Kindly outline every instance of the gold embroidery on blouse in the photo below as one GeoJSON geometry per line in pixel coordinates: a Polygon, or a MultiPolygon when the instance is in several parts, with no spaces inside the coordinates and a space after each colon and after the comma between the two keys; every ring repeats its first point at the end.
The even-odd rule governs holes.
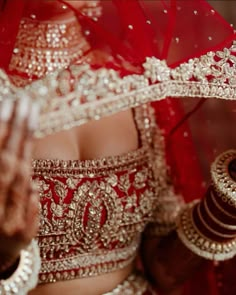
{"type": "Polygon", "coordinates": [[[128,247],[121,249],[115,249],[107,251],[97,252],[84,255],[75,255],[71,257],[67,257],[62,259],[51,260],[46,262],[42,262],[41,268],[39,276],[39,283],[44,283],[68,280],[79,278],[95,276],[111,272],[123,268],[132,262],[135,258],[138,249],[139,241],[135,241],[133,244],[128,247]]]}
{"type": "Polygon", "coordinates": [[[148,237],[158,237],[166,235],[176,227],[176,218],[184,203],[182,197],[174,192],[174,188],[169,178],[167,168],[164,138],[161,129],[157,126],[155,118],[155,113],[153,108],[147,104],[143,106],[143,110],[141,114],[143,123],[141,133],[143,142],[147,142],[149,145],[149,160],[152,166],[152,170],[154,174],[153,180],[153,186],[155,189],[155,195],[158,196],[152,208],[152,216],[145,230],[145,235],[148,237]]]}
{"type": "MultiPolygon", "coordinates": [[[[78,160],[67,160],[67,161],[55,159],[56,160],[46,159],[47,160],[42,159],[32,161],[32,166],[34,170],[35,175],[60,176],[70,177],[71,176],[85,177],[90,177],[107,175],[108,171],[114,173],[121,170],[121,169],[126,170],[129,168],[134,170],[138,163],[141,165],[147,161],[148,151],[147,145],[143,145],[142,147],[134,151],[129,152],[123,155],[110,156],[103,158],[91,160],[86,160],[82,161],[78,160]]],[[[73,183],[71,183],[72,188],[73,188],[73,183]]]]}
{"type": "Polygon", "coordinates": [[[41,217],[38,239],[42,257],[42,266],[40,276],[40,282],[48,282],[97,275],[119,269],[129,264],[135,257],[139,246],[140,236],[147,224],[151,222],[153,226],[161,227],[162,221],[165,225],[157,232],[160,234],[173,228],[173,219],[174,212],[164,212],[169,218],[162,220],[163,213],[166,208],[162,201],[172,202],[178,205],[172,194],[167,195],[166,191],[172,191],[166,181],[166,168],[161,134],[158,134],[153,142],[157,127],[152,108],[146,105],[135,110],[135,117],[140,134],[142,147],[137,150],[123,155],[94,160],[80,161],[42,160],[33,160],[34,180],[39,188],[41,217]],[[154,155],[153,147],[154,143],[158,149],[154,155]],[[160,202],[162,207],[158,209],[160,202]]]}
{"type": "Polygon", "coordinates": [[[82,161],[38,160],[33,160],[34,180],[38,186],[41,204],[40,208],[41,214],[40,227],[38,237],[38,241],[42,257],[42,267],[40,275],[40,282],[47,282],[79,277],[84,277],[97,275],[118,269],[127,265],[135,258],[139,244],[140,236],[149,220],[151,220],[154,205],[157,201],[158,196],[154,187],[153,174],[149,160],[149,144],[144,137],[144,132],[149,130],[142,128],[144,120],[142,108],[135,110],[136,121],[142,138],[142,147],[135,151],[119,156],[107,157],[103,159],[82,161]]]}

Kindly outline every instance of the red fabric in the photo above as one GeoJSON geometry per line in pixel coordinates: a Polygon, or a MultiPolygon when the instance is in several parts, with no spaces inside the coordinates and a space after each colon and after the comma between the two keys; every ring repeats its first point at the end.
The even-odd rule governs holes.
{"type": "MultiPolygon", "coordinates": [[[[129,73],[143,73],[142,64],[147,56],[153,56],[166,60],[169,66],[174,67],[191,58],[200,56],[211,50],[215,51],[230,45],[235,36],[232,27],[222,18],[204,0],[193,0],[185,1],[171,0],[167,1],[143,0],[113,0],[109,1],[101,1],[103,12],[102,16],[96,21],[82,14],[71,6],[77,15],[84,32],[89,30],[90,34],[87,38],[91,45],[92,50],[99,49],[106,53],[114,58],[112,62],[104,61],[97,62],[93,66],[117,69],[123,76],[129,73]]],[[[155,103],[157,121],[163,130],[166,140],[167,159],[171,175],[177,191],[182,192],[187,201],[202,195],[204,190],[204,181],[198,159],[199,151],[196,149],[200,146],[206,153],[208,162],[213,159],[211,155],[215,155],[217,148],[209,143],[209,134],[213,129],[204,130],[208,117],[196,124],[192,123],[193,116],[179,126],[179,122],[185,117],[185,110],[176,99],[168,99],[160,103],[155,103]],[[191,130],[195,131],[192,138],[191,130]],[[203,127],[199,131],[200,123],[203,127]]],[[[0,66],[6,70],[11,56],[21,16],[28,16],[34,12],[39,19],[47,18],[56,11],[60,13],[55,7],[45,11],[40,0],[12,0],[7,2],[0,15],[0,66]]],[[[199,287],[192,289],[191,294],[211,294],[205,293],[206,283],[203,290],[199,291],[199,287]]],[[[196,115],[202,118],[209,112],[204,113],[204,108],[196,115]]],[[[231,107],[226,107],[230,112],[234,120],[235,117],[231,107]]],[[[66,1],[58,0],[58,2],[67,4],[66,1]]],[[[202,285],[196,279],[197,286],[202,285]]],[[[224,135],[224,130],[220,133],[224,135]]]]}
{"type": "Polygon", "coordinates": [[[16,37],[18,32],[18,28],[23,12],[25,4],[25,0],[17,0],[5,1],[5,3],[1,0],[0,5],[1,8],[0,13],[0,67],[6,69],[7,69],[9,63],[11,58],[14,47],[16,37]]]}
{"type": "Polygon", "coordinates": [[[91,271],[95,274],[101,269],[111,269],[112,265],[117,270],[118,264],[128,265],[135,258],[136,252],[133,243],[138,244],[137,239],[144,230],[152,215],[152,205],[144,209],[144,203],[153,202],[151,198],[156,198],[155,193],[151,197],[153,178],[153,174],[149,173],[140,179],[140,175],[150,170],[147,162],[142,160],[135,166],[132,158],[124,158],[116,157],[107,157],[100,160],[95,164],[93,160],[80,162],[60,161],[45,161],[44,169],[40,166],[34,169],[33,180],[38,184],[40,195],[41,220],[38,235],[38,243],[40,248],[42,265],[63,261],[68,269],[54,271],[48,270],[40,273],[39,278],[41,282],[50,282],[50,276],[57,277],[59,273],[63,276],[64,272],[75,273],[72,277],[82,278],[82,272],[86,277],[91,271]],[[79,255],[81,260],[86,259],[90,263],[69,265],[66,260],[73,258],[77,261],[79,255]],[[98,263],[93,259],[96,254],[105,256],[98,263]],[[122,251],[132,250],[129,255],[121,256],[117,254],[122,251]],[[127,238],[121,239],[119,232],[126,233],[127,238]],[[111,250],[117,250],[115,257],[111,250]]]}

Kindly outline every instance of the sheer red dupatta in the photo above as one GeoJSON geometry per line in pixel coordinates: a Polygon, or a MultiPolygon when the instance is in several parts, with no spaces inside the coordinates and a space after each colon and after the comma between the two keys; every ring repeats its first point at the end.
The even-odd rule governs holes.
{"type": "MultiPolygon", "coordinates": [[[[117,8],[118,19],[122,22],[123,29],[121,35],[117,37],[117,31],[109,31],[122,41],[122,45],[128,45],[129,50],[134,50],[131,57],[123,54],[123,58],[136,65],[140,66],[145,60],[146,56],[153,56],[165,60],[170,67],[174,67],[188,60],[193,57],[198,57],[210,51],[220,50],[224,47],[230,46],[235,37],[233,30],[227,22],[209,5],[204,1],[137,1],[133,0],[127,1],[118,0],[113,2],[117,8]]],[[[153,104],[156,111],[158,124],[163,129],[166,140],[167,156],[172,176],[177,190],[182,192],[187,201],[197,197],[201,196],[205,189],[203,184],[204,180],[199,169],[199,164],[190,129],[188,120],[184,121],[185,111],[178,100],[172,99],[167,99],[161,102],[157,102],[153,104]],[[183,120],[179,127],[176,126],[183,120]]],[[[116,44],[110,39],[111,48],[117,50],[116,44]]],[[[194,108],[197,103],[193,102],[193,106],[188,106],[188,109],[194,108]]],[[[122,54],[113,50],[113,54],[122,54]]],[[[105,39],[110,40],[107,34],[105,39]]],[[[106,27],[101,21],[102,27],[106,27]]],[[[207,135],[203,133],[203,138],[207,135]]]]}
{"type": "MultiPolygon", "coordinates": [[[[167,64],[172,68],[194,57],[198,57],[211,50],[215,51],[229,46],[235,37],[232,28],[204,1],[199,0],[179,1],[172,0],[166,1],[149,0],[145,1],[131,0],[100,1],[103,13],[98,19],[94,20],[71,7],[76,13],[83,32],[91,46],[91,52],[96,50],[105,53],[106,58],[97,60],[91,60],[91,64],[95,69],[102,67],[115,69],[122,77],[131,74],[142,74],[144,69],[142,65],[147,57],[153,57],[166,60],[167,64]]],[[[186,116],[186,110],[177,99],[167,99],[153,104],[155,109],[157,122],[162,129],[166,142],[167,160],[171,176],[177,191],[182,193],[187,201],[200,196],[204,193],[204,177],[199,166],[198,155],[195,143],[192,137],[190,128],[193,116],[179,124],[186,116]]],[[[10,61],[19,24],[22,15],[30,16],[30,4],[24,9],[26,1],[22,0],[12,0],[7,2],[1,14],[0,51],[0,64],[6,71],[10,61]]],[[[40,1],[30,0],[34,11],[41,6],[40,1]]],[[[207,134],[203,129],[200,136],[208,146],[207,134]]],[[[190,111],[197,102],[195,101],[187,106],[190,111]]],[[[38,17],[45,13],[43,9],[38,9],[38,17]]],[[[57,1],[68,5],[65,1],[57,1]]]]}
{"type": "Polygon", "coordinates": [[[0,0],[0,67],[7,70],[9,64],[11,59],[12,54],[14,47],[16,37],[18,32],[20,20],[21,20],[25,6],[26,0],[13,0],[9,1],[5,0],[0,0]]]}
{"type": "MultiPolygon", "coordinates": [[[[112,1],[101,1],[103,12],[102,16],[94,21],[74,9],[78,19],[85,31],[89,31],[88,39],[92,45],[92,50],[97,49],[107,52],[109,56],[113,56],[113,61],[104,60],[102,64],[95,63],[95,67],[103,67],[116,69],[123,76],[132,73],[140,74],[144,71],[142,65],[147,57],[154,57],[165,60],[170,67],[174,67],[194,57],[198,57],[210,51],[220,50],[224,47],[230,46],[235,37],[233,30],[225,20],[204,1],[157,1],[116,0],[112,1]]],[[[185,111],[177,100],[167,98],[165,101],[152,104],[156,111],[158,125],[162,128],[166,138],[167,156],[171,174],[177,190],[183,194],[187,201],[204,194],[204,182],[200,170],[196,152],[187,121],[183,122],[177,129],[176,127],[185,116],[185,111]]],[[[202,134],[205,139],[207,134],[202,134]]],[[[58,1],[65,4],[65,1],[58,1]]]]}
{"type": "MultiPolygon", "coordinates": [[[[111,3],[105,3],[103,8],[105,17],[100,19],[94,24],[87,24],[91,31],[90,38],[91,42],[101,48],[108,43],[110,51],[116,59],[116,63],[122,62],[121,57],[135,66],[134,71],[138,73],[143,71],[141,65],[147,56],[153,56],[166,60],[169,66],[173,67],[193,57],[198,57],[211,50],[216,51],[229,46],[235,37],[232,28],[204,1],[126,1],[118,0],[111,3]],[[99,41],[92,34],[97,30],[99,41]],[[112,11],[116,16],[111,17],[112,11]]],[[[153,104],[155,109],[157,122],[162,129],[166,142],[166,153],[169,170],[177,192],[181,192],[187,202],[204,194],[206,182],[200,167],[196,144],[192,137],[190,127],[193,116],[184,121],[186,111],[178,99],[167,99],[153,104]]],[[[195,275],[193,281],[188,283],[185,290],[185,294],[209,294],[216,295],[218,291],[212,265],[209,263],[209,270],[201,271],[195,275]]],[[[209,145],[207,130],[201,129],[200,143],[205,143],[205,149],[211,156],[209,160],[213,160],[212,151],[215,147],[209,145]]],[[[188,110],[192,111],[198,102],[194,101],[188,105],[188,110]]],[[[78,17],[86,22],[82,15],[78,17]]],[[[114,67],[111,63],[105,67],[114,67]]],[[[207,163],[208,171],[210,162],[207,163]]],[[[126,74],[123,68],[122,74],[126,74]]]]}

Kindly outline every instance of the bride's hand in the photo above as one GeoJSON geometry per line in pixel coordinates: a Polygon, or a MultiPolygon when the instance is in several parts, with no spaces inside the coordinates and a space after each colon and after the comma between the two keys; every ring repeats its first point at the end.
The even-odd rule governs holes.
{"type": "Polygon", "coordinates": [[[32,132],[36,127],[38,119],[38,105],[32,104],[26,96],[16,103],[8,99],[0,103],[0,276],[10,266],[16,262],[22,249],[26,247],[30,242],[32,238],[36,235],[38,227],[38,199],[37,195],[32,189],[30,180],[31,172],[32,132]]]}

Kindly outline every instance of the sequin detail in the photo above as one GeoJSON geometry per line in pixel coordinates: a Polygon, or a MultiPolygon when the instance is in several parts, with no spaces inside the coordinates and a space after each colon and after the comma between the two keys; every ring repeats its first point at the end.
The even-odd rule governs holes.
{"type": "MultiPolygon", "coordinates": [[[[9,67],[9,71],[15,73],[10,76],[15,85],[27,84],[36,79],[41,78],[48,74],[60,69],[64,69],[74,62],[81,61],[86,52],[91,48],[85,36],[88,32],[82,32],[81,27],[78,21],[75,17],[61,21],[39,21],[35,18],[29,17],[25,17],[21,21],[11,61],[9,67]]],[[[86,1],[80,9],[80,13],[89,17],[95,21],[101,16],[102,8],[99,1],[90,1],[86,1]]]]}
{"type": "Polygon", "coordinates": [[[40,123],[40,129],[35,136],[40,137],[61,130],[66,129],[83,124],[92,118],[98,119],[104,116],[110,115],[129,108],[152,101],[156,101],[161,100],[167,97],[209,97],[225,99],[235,99],[236,95],[235,81],[236,47],[235,44],[229,49],[225,48],[223,51],[211,52],[198,58],[192,59],[184,63],[173,69],[169,68],[164,60],[160,60],[154,57],[148,58],[143,65],[144,71],[143,75],[131,75],[121,78],[115,70],[102,69],[96,70],[92,69],[88,64],[74,65],[59,73],[55,73],[47,77],[43,80],[34,82],[25,89],[33,98],[41,101],[42,105],[42,113],[40,123]]]}
{"type": "Polygon", "coordinates": [[[28,83],[36,78],[40,78],[56,70],[66,68],[72,63],[80,59],[90,47],[83,35],[78,21],[74,18],[65,23],[40,22],[25,18],[21,21],[16,44],[13,53],[9,68],[9,70],[17,73],[15,80],[18,75],[27,75],[27,79],[28,83]]]}
{"type": "Polygon", "coordinates": [[[131,161],[125,164],[126,168],[117,161],[115,168],[109,168],[104,171],[102,166],[96,167],[92,165],[93,175],[81,170],[63,168],[61,172],[50,163],[50,171],[39,162],[40,169],[37,169],[37,161],[34,162],[34,180],[39,188],[41,208],[41,218],[38,243],[41,250],[42,260],[42,267],[40,277],[40,282],[45,282],[64,279],[64,273],[66,273],[66,278],[91,276],[115,270],[126,266],[135,258],[140,236],[152,214],[152,210],[156,198],[152,181],[153,175],[148,166],[147,155],[145,155],[134,163],[131,155],[131,161]]]}
{"type": "MultiPolygon", "coordinates": [[[[140,132],[142,147],[135,151],[120,156],[108,157],[104,159],[80,161],[38,160],[33,160],[33,180],[39,189],[41,216],[38,243],[41,251],[42,265],[39,280],[43,283],[98,275],[120,269],[131,263],[136,258],[141,236],[147,224],[156,222],[154,218],[158,218],[158,228],[161,217],[161,211],[166,209],[164,203],[156,215],[156,209],[162,198],[161,194],[165,194],[169,187],[165,182],[165,163],[164,159],[153,158],[153,140],[156,127],[151,109],[147,106],[135,110],[135,116],[140,132]]],[[[159,148],[162,150],[161,137],[159,137],[159,148]]]]}
{"type": "Polygon", "coordinates": [[[139,246],[140,236],[152,214],[152,210],[156,197],[152,181],[153,173],[149,166],[148,144],[144,144],[140,149],[124,155],[95,160],[79,161],[44,160],[33,160],[33,167],[34,172],[33,179],[39,190],[41,217],[38,241],[41,252],[42,264],[39,280],[43,283],[98,275],[122,268],[131,263],[135,258],[139,246]]]}
{"type": "MultiPolygon", "coordinates": [[[[81,125],[92,119],[98,119],[105,116],[152,101],[156,101],[161,100],[167,97],[193,97],[218,98],[232,100],[236,97],[235,67],[236,61],[236,42],[229,48],[225,48],[221,51],[211,52],[183,63],[173,69],[168,66],[165,61],[152,57],[148,58],[143,65],[144,72],[140,75],[129,75],[121,78],[118,72],[104,68],[96,70],[92,68],[86,63],[74,64],[63,70],[48,75],[43,79],[34,82],[30,85],[21,88],[15,87],[18,83],[19,76],[10,76],[15,86],[9,81],[9,77],[0,70],[0,94],[4,97],[9,93],[16,98],[19,92],[23,92],[39,102],[41,106],[40,126],[35,135],[37,137],[41,137],[62,130],[66,130],[75,126],[81,125]]],[[[54,62],[53,66],[58,67],[54,62]]]]}

